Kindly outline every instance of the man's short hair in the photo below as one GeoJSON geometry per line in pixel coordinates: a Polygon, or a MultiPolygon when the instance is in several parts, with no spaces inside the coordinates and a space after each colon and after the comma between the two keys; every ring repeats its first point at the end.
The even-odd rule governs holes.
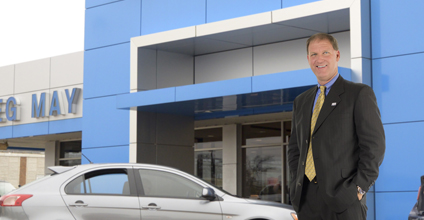
{"type": "Polygon", "coordinates": [[[312,41],[319,40],[327,40],[331,43],[334,50],[338,51],[338,44],[336,38],[335,39],[332,35],[324,33],[319,33],[312,35],[307,41],[307,54],[309,54],[309,45],[312,41]]]}

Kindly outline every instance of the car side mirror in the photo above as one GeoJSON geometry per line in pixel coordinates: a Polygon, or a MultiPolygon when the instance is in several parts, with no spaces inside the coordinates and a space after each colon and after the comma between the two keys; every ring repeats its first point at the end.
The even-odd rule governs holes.
{"type": "Polygon", "coordinates": [[[209,187],[205,187],[204,189],[203,187],[202,196],[202,197],[210,201],[211,201],[215,200],[216,196],[215,197],[215,193],[213,189],[209,187]]]}

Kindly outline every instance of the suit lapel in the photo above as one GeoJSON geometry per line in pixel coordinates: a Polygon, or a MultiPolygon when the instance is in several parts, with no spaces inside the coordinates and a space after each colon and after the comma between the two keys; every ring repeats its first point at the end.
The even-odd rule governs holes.
{"type": "Polygon", "coordinates": [[[314,129],[314,133],[317,131],[328,116],[338,105],[339,107],[339,103],[341,100],[340,95],[345,92],[344,91],[344,80],[340,75],[333,85],[330,91],[326,97],[325,99],[319,115],[317,119],[316,124],[314,129]]]}
{"type": "Polygon", "coordinates": [[[306,100],[304,102],[305,104],[303,112],[305,120],[303,120],[303,124],[302,127],[305,128],[309,128],[304,130],[305,134],[304,133],[305,137],[309,137],[310,135],[311,120],[313,107],[314,101],[316,94],[317,90],[317,86],[312,87],[307,93],[305,97],[306,100]]]}

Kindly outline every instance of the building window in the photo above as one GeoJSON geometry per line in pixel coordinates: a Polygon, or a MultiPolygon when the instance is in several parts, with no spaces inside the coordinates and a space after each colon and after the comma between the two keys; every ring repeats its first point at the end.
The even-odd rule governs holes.
{"type": "Polygon", "coordinates": [[[290,122],[274,122],[270,123],[242,125],[242,196],[246,198],[256,199],[288,203],[287,192],[284,187],[286,187],[286,178],[281,178],[285,176],[286,162],[286,155],[285,151],[290,130],[290,122]]]}
{"type": "Polygon", "coordinates": [[[204,129],[195,130],[195,142],[194,146],[195,150],[195,175],[200,178],[218,187],[222,187],[222,127],[218,128],[204,129]]]}
{"type": "Polygon", "coordinates": [[[81,163],[81,141],[70,141],[68,142],[60,142],[59,151],[58,164],[62,166],[69,166],[80,165],[81,163]]]}

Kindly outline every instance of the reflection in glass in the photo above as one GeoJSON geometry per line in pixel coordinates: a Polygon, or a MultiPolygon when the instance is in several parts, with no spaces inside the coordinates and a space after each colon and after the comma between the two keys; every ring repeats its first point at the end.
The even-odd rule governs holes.
{"type": "Polygon", "coordinates": [[[195,152],[195,175],[200,178],[218,187],[222,187],[222,150],[212,150],[208,151],[199,151],[195,152]]]}
{"type": "Polygon", "coordinates": [[[77,159],[73,160],[63,160],[59,161],[59,165],[64,166],[70,166],[81,165],[81,159],[77,159]]]}
{"type": "Polygon", "coordinates": [[[128,176],[126,170],[114,169],[109,170],[101,170],[92,172],[82,175],[75,179],[70,182],[65,188],[65,192],[68,194],[122,194],[129,195],[130,193],[129,191],[125,190],[128,183],[128,176]]]}
{"type": "Polygon", "coordinates": [[[69,166],[80,165],[81,163],[81,141],[70,141],[66,142],[61,142],[60,144],[59,159],[59,165],[64,166],[69,166]]]}
{"type": "Polygon", "coordinates": [[[144,194],[144,196],[155,197],[192,198],[200,198],[202,194],[203,187],[192,181],[181,176],[171,173],[161,171],[140,169],[139,171],[141,179],[142,187],[144,194]]]}
{"type": "Polygon", "coordinates": [[[276,146],[272,147],[243,148],[243,154],[244,158],[243,165],[243,197],[248,198],[272,201],[281,202],[281,191],[282,193],[281,184],[281,165],[282,161],[281,152],[281,146],[276,146]]]}
{"type": "Polygon", "coordinates": [[[60,158],[81,158],[81,141],[72,141],[68,142],[61,142],[60,149],[60,158]]]}
{"type": "Polygon", "coordinates": [[[98,175],[85,180],[86,190],[87,188],[87,193],[94,194],[123,194],[123,190],[125,182],[128,182],[128,177],[126,173],[109,173],[102,175],[98,175]]]}
{"type": "Polygon", "coordinates": [[[195,149],[222,149],[222,141],[216,141],[214,142],[207,142],[199,143],[195,143],[195,149]]]}

